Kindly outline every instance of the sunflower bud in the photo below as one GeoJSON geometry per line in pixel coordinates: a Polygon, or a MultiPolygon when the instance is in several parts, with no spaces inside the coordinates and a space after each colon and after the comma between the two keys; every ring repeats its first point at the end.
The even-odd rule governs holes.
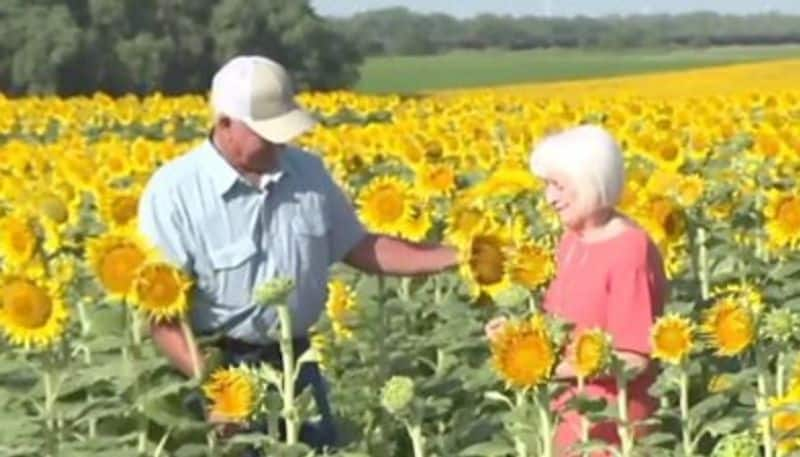
{"type": "Polygon", "coordinates": [[[398,414],[407,409],[414,397],[414,384],[411,378],[403,376],[395,376],[387,381],[382,391],[382,404],[391,414],[398,414]]]}
{"type": "Polygon", "coordinates": [[[759,445],[750,432],[744,432],[736,434],[731,434],[726,436],[719,441],[713,450],[712,457],[756,457],[760,456],[759,445]]]}
{"type": "Polygon", "coordinates": [[[796,332],[800,331],[800,316],[785,308],[777,308],[769,311],[764,318],[761,328],[761,336],[769,339],[777,343],[787,344],[796,332]]]}
{"type": "Polygon", "coordinates": [[[277,278],[258,285],[254,292],[255,302],[259,305],[266,307],[287,304],[289,294],[291,293],[294,287],[294,280],[289,278],[277,278]]]}

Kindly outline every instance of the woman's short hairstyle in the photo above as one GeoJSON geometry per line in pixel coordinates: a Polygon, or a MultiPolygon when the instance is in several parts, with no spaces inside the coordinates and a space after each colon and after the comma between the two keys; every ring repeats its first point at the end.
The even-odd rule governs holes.
{"type": "Polygon", "coordinates": [[[601,127],[593,125],[583,125],[546,137],[535,146],[530,155],[530,170],[540,178],[547,178],[552,172],[559,172],[568,176],[577,190],[579,203],[587,214],[600,209],[614,207],[619,202],[624,184],[624,163],[619,145],[612,135],[601,127]]]}

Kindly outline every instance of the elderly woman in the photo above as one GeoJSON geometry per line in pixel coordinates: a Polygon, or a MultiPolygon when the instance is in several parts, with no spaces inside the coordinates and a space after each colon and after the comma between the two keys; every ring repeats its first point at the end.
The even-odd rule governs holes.
{"type": "MultiPolygon", "coordinates": [[[[649,356],[649,334],[655,318],[661,312],[666,291],[666,283],[662,258],[655,244],[644,230],[614,209],[621,195],[624,181],[624,167],[620,149],[612,136],[602,128],[594,126],[581,126],[544,139],[532,152],[530,163],[532,172],[546,182],[545,198],[558,214],[565,231],[557,249],[557,273],[546,293],[543,305],[545,311],[559,316],[575,324],[575,331],[599,326],[613,337],[615,353],[630,366],[640,371],[629,387],[629,416],[631,420],[643,420],[655,410],[656,403],[646,392],[656,377],[649,356]]],[[[580,440],[580,417],[576,412],[564,411],[556,437],[556,445],[565,456],[565,449],[580,440]]],[[[615,403],[617,391],[614,380],[609,377],[587,383],[586,394],[615,403]]],[[[561,410],[567,400],[576,393],[574,369],[569,358],[556,367],[555,376],[572,384],[570,388],[553,406],[561,410]]],[[[590,437],[616,444],[619,440],[614,423],[602,423],[590,429],[590,437]]],[[[505,321],[500,317],[486,325],[487,335],[492,339],[501,329],[505,321]]]]}

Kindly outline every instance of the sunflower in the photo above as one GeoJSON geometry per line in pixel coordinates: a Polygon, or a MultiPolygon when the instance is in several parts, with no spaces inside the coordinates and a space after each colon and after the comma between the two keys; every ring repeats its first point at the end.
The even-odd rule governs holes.
{"type": "Polygon", "coordinates": [[[412,198],[409,185],[398,178],[391,176],[381,176],[374,179],[360,191],[357,203],[360,215],[370,229],[389,234],[398,234],[411,217],[412,203],[412,198]]]}
{"type": "Polygon", "coordinates": [[[132,285],[132,305],[149,316],[151,320],[159,321],[179,317],[185,314],[188,308],[188,296],[192,283],[188,276],[181,270],[166,262],[147,262],[140,267],[132,285]]]}
{"type": "Polygon", "coordinates": [[[747,349],[754,341],[756,334],[756,328],[753,314],[749,308],[730,298],[723,298],[718,300],[710,309],[706,311],[701,329],[710,339],[712,344],[716,349],[717,354],[723,356],[735,356],[747,349]]]}
{"type": "Polygon", "coordinates": [[[704,179],[697,175],[687,175],[682,177],[678,185],[677,192],[677,199],[680,204],[685,207],[691,207],[702,197],[706,186],[704,179]]]}
{"type": "Polygon", "coordinates": [[[462,200],[455,203],[450,210],[446,221],[445,238],[456,246],[465,247],[473,237],[478,232],[496,227],[497,225],[495,218],[491,211],[484,210],[466,203],[462,200]]]}
{"type": "Polygon", "coordinates": [[[428,233],[433,226],[433,222],[431,218],[431,211],[421,202],[416,202],[412,204],[412,211],[411,216],[400,231],[400,235],[405,238],[412,241],[418,242],[423,240],[427,237],[428,233]]]}
{"type": "Polygon", "coordinates": [[[690,353],[693,346],[693,325],[688,319],[675,314],[670,314],[659,318],[656,322],[651,331],[651,343],[653,351],[653,357],[674,364],[680,364],[690,353]]]}
{"type": "Polygon", "coordinates": [[[800,415],[800,389],[793,387],[783,396],[770,398],[769,405],[772,409],[784,409],[773,412],[771,416],[771,423],[772,429],[778,436],[785,435],[790,435],[782,439],[778,439],[777,448],[779,455],[786,455],[795,450],[800,449],[800,415]]]}
{"type": "Polygon", "coordinates": [[[6,268],[23,266],[31,261],[35,255],[37,246],[39,239],[34,226],[27,214],[19,212],[7,215],[0,220],[0,249],[6,268]]]}
{"type": "Polygon", "coordinates": [[[45,347],[58,340],[64,332],[68,319],[68,313],[62,297],[60,287],[53,281],[47,281],[36,275],[26,273],[4,275],[0,280],[0,327],[12,343],[27,348],[31,346],[40,347],[45,347]]]}
{"type": "Polygon", "coordinates": [[[104,234],[97,238],[91,240],[87,243],[88,259],[94,273],[112,300],[123,300],[130,294],[133,283],[139,270],[147,259],[150,252],[146,244],[142,241],[133,232],[119,231],[104,234]]]}
{"type": "Polygon", "coordinates": [[[491,349],[493,356],[493,362],[496,370],[509,386],[525,389],[534,387],[545,382],[550,378],[557,359],[557,348],[542,316],[538,314],[529,320],[513,321],[506,324],[501,332],[491,343],[491,349]]]}
{"type": "Polygon", "coordinates": [[[65,243],[66,234],[68,229],[75,226],[79,221],[81,200],[80,196],[68,182],[62,178],[51,180],[45,183],[36,183],[29,190],[25,205],[35,213],[39,215],[38,220],[43,230],[44,237],[42,247],[46,253],[51,254],[62,248],[65,243]]]}
{"type": "Polygon", "coordinates": [[[141,193],[141,189],[138,185],[123,189],[107,187],[99,189],[97,193],[99,211],[105,226],[111,229],[130,227],[134,226],[137,220],[137,215],[139,200],[141,193]]]}
{"type": "Polygon", "coordinates": [[[597,375],[601,373],[610,365],[613,348],[610,335],[598,328],[583,331],[577,337],[575,341],[574,354],[574,365],[577,376],[586,379],[597,375]]]}
{"type": "Polygon", "coordinates": [[[512,284],[507,268],[508,262],[507,252],[511,242],[505,232],[499,229],[489,231],[484,231],[475,235],[462,252],[461,273],[469,282],[472,295],[477,298],[482,292],[493,298],[512,284]]]}
{"type": "Polygon", "coordinates": [[[446,196],[453,192],[456,186],[456,177],[454,168],[447,164],[436,164],[424,163],[416,167],[416,183],[422,195],[429,197],[446,196]]]}
{"type": "Polygon", "coordinates": [[[766,222],[765,226],[768,237],[768,244],[771,249],[776,251],[782,248],[788,247],[793,249],[800,246],[800,212],[800,195],[796,192],[781,192],[774,190],[770,190],[767,196],[767,203],[763,211],[766,222]]]}
{"type": "Polygon", "coordinates": [[[555,267],[552,250],[540,244],[533,242],[528,242],[512,250],[509,255],[507,268],[509,272],[511,280],[515,283],[530,289],[535,289],[544,285],[551,279],[555,271],[555,267]]]}
{"type": "Polygon", "coordinates": [[[256,410],[258,399],[257,391],[258,387],[254,376],[243,367],[233,367],[216,370],[202,388],[204,393],[211,403],[210,414],[231,422],[245,422],[253,415],[256,410]]]}
{"type": "Polygon", "coordinates": [[[712,291],[712,295],[718,297],[727,297],[737,301],[748,308],[755,314],[761,313],[764,309],[765,305],[763,295],[759,289],[755,285],[748,283],[731,283],[726,285],[715,287],[712,291]]]}
{"type": "Polygon", "coordinates": [[[354,293],[349,285],[340,280],[333,280],[328,283],[328,298],[326,304],[326,308],[327,316],[331,321],[334,333],[337,338],[348,339],[352,337],[352,332],[349,326],[352,313],[356,305],[355,297],[354,293]]]}

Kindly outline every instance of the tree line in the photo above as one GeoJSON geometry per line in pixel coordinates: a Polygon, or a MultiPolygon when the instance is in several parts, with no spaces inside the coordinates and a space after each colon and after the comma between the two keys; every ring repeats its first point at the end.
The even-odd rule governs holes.
{"type": "Polygon", "coordinates": [[[626,48],[649,47],[771,44],[800,43],[800,17],[775,13],[739,16],[702,12],[673,15],[642,15],[568,18],[527,16],[519,17],[484,14],[461,20],[445,14],[418,14],[403,8],[389,8],[357,14],[351,17],[335,20],[336,28],[358,45],[360,52],[365,55],[408,55],[431,54],[462,48],[474,49],[497,48],[513,50],[552,47],[621,49],[626,48]]]}
{"type": "Polygon", "coordinates": [[[708,13],[591,18],[510,17],[486,14],[462,20],[443,14],[419,14],[400,7],[361,13],[348,18],[324,18],[315,12],[309,0],[1,0],[0,5],[0,92],[10,95],[37,93],[72,95],[102,91],[112,95],[160,92],[167,94],[206,92],[215,69],[233,55],[245,53],[265,54],[283,63],[293,75],[298,89],[328,90],[352,86],[359,78],[358,70],[364,56],[434,54],[456,49],[526,49],[542,47],[621,48],[656,46],[699,46],[733,44],[800,43],[800,17],[775,14],[731,16],[708,13]]]}

